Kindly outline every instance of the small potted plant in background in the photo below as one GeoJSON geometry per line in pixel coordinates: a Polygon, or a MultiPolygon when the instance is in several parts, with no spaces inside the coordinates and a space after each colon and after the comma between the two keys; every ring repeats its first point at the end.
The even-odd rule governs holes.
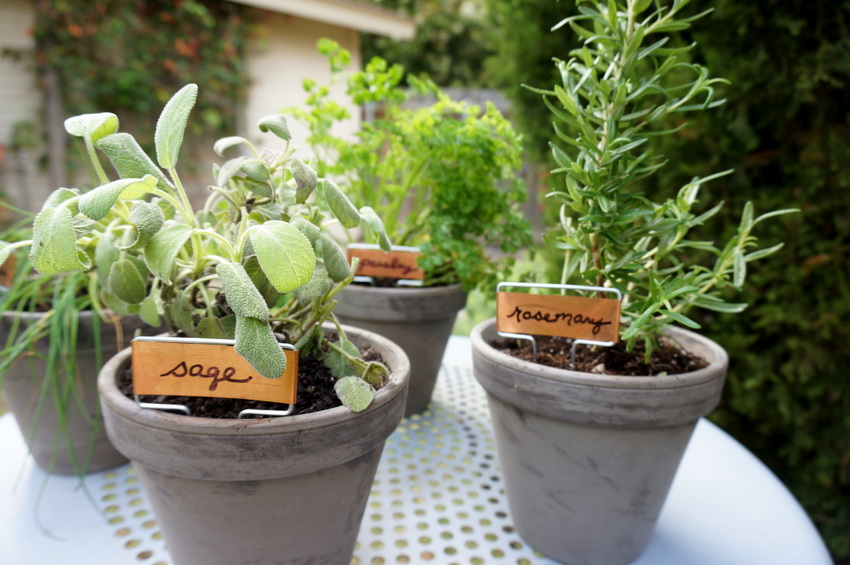
{"type": "MultiPolygon", "coordinates": [[[[377,265],[402,265],[404,270],[389,276],[375,275],[372,284],[352,284],[341,292],[337,315],[348,323],[388,336],[401,345],[411,359],[412,371],[406,415],[423,412],[429,404],[447,342],[459,310],[465,306],[467,294],[476,289],[489,291],[512,270],[517,252],[526,250],[532,241],[530,225],[518,210],[526,194],[519,176],[522,152],[519,135],[491,103],[486,109],[450,98],[428,79],[407,78],[413,92],[433,97],[434,102],[419,108],[404,107],[410,95],[401,87],[405,69],[374,57],[363,71],[346,75],[347,92],[353,102],[369,109],[377,116],[350,139],[334,134],[334,126],[350,117],[347,111],[329,99],[329,88],[305,81],[309,107],[289,110],[311,131],[307,141],[320,158],[321,173],[343,187],[356,205],[372,207],[382,219],[389,237],[398,249],[418,249],[420,254],[407,263],[376,259],[377,265]],[[415,266],[420,278],[417,286],[398,284],[407,281],[410,268],[415,266]]],[[[350,54],[333,41],[321,40],[318,47],[330,60],[333,80],[341,78],[350,54]]],[[[359,240],[359,233],[348,231],[350,243],[359,240]]]]}
{"type": "MultiPolygon", "coordinates": [[[[142,407],[122,384],[131,358],[130,348],[112,358],[100,373],[99,384],[107,430],[116,447],[134,462],[176,564],[349,562],[384,441],[402,419],[409,368],[406,356],[392,342],[369,332],[340,326],[333,316],[334,298],[354,275],[341,248],[324,231],[327,213],[314,204],[318,197],[337,219],[366,218],[373,233],[384,234],[376,215],[356,209],[340,190],[318,178],[312,168],[294,157],[285,119],[279,114],[260,120],[260,128],[287,141],[281,155],[258,151],[244,137],[226,137],[215,144],[218,154],[240,147],[247,151],[218,167],[204,208],[193,210],[175,168],[185,128],[197,95],[197,85],[187,85],[170,99],[156,125],[156,163],[143,152],[131,135],[119,132],[111,115],[87,115],[78,119],[102,124],[108,116],[110,131],[95,142],[122,177],[84,193],[58,188],[35,219],[32,253],[34,266],[44,273],[97,269],[105,282],[102,294],[138,310],[139,317],[154,325],[162,319],[185,343],[195,340],[233,340],[236,353],[249,363],[251,375],[236,379],[228,364],[212,357],[185,359],[185,371],[159,371],[155,378],[207,379],[211,388],[258,379],[279,380],[289,364],[279,341],[297,346],[302,373],[312,374],[290,416],[238,419],[230,414],[242,408],[269,408],[268,404],[218,398],[138,398],[145,402],[185,405],[197,416],[222,411],[222,417],[198,417],[142,407]],[[362,349],[381,359],[363,359],[362,349]]],[[[133,378],[158,360],[133,361],[133,378]]]]}
{"type": "Polygon", "coordinates": [[[674,198],[655,203],[635,188],[635,181],[668,164],[646,142],[655,135],[676,135],[670,119],[685,112],[715,107],[714,87],[724,81],[710,77],[706,68],[687,62],[689,47],[675,48],[668,33],[686,29],[696,17],[684,17],[680,11],[687,2],[660,3],[649,0],[579,1],[579,14],[558,24],[572,28],[585,42],[569,59],[555,61],[563,82],[540,93],[553,114],[556,138],[551,146],[559,167],[552,175],[563,183],[548,195],[560,204],[560,226],[547,242],[560,252],[562,283],[621,293],[620,315],[604,321],[585,314],[548,307],[498,312],[497,320],[513,316],[527,326],[534,321],[560,329],[588,322],[604,324],[622,321],[616,346],[577,347],[573,366],[570,340],[537,338],[537,362],[518,352],[527,341],[499,338],[494,319],[479,324],[471,333],[475,376],[487,393],[511,515],[518,532],[532,547],[559,561],[580,565],[622,564],[637,559],[649,540],[682,455],[698,419],[718,405],[727,367],[727,356],[721,347],[703,336],[673,326],[700,327],[688,314],[693,306],[721,312],[740,312],[746,305],[726,303],[723,291],[742,288],[749,263],[776,251],[781,245],[759,250],[752,230],[759,222],[791,210],[774,211],[757,217],[747,204],[736,232],[724,246],[692,238],[690,232],[719,211],[720,203],[699,214],[694,210],[702,184],[720,175],[692,179],[674,198]],[[694,259],[702,254],[711,258],[704,266],[694,259]]]}
{"type": "MultiPolygon", "coordinates": [[[[31,233],[32,214],[4,203],[4,207],[28,218],[11,227],[0,236],[0,263],[6,270],[0,284],[0,386],[36,464],[46,471],[62,475],[81,475],[109,469],[126,463],[127,459],[112,446],[105,432],[97,392],[97,376],[105,361],[126,347],[134,333],[146,327],[136,316],[124,316],[101,303],[99,296],[100,285],[96,272],[38,275],[20,249],[28,246],[31,233]]],[[[90,152],[100,132],[86,130],[72,120],[65,125],[70,134],[82,138],[90,152]]]]}

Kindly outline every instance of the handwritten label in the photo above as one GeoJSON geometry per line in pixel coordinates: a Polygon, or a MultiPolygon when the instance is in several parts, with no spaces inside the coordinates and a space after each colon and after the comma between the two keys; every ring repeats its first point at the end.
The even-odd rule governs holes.
{"type": "Polygon", "coordinates": [[[0,286],[11,287],[13,284],[16,266],[16,255],[12,254],[7,259],[0,267],[0,286]]]}
{"type": "Polygon", "coordinates": [[[424,271],[418,267],[417,262],[422,253],[415,251],[392,251],[388,253],[377,249],[348,248],[348,254],[349,262],[354,257],[358,257],[360,261],[356,275],[400,279],[421,280],[425,278],[424,271]]]}
{"type": "Polygon", "coordinates": [[[553,295],[539,295],[511,292],[498,292],[497,297],[497,330],[503,332],[567,337],[577,339],[618,342],[619,338],[620,301],[616,299],[553,295]]]}
{"type": "Polygon", "coordinates": [[[236,353],[233,346],[227,345],[132,340],[133,391],[137,395],[193,396],[267,401],[294,405],[296,400],[298,363],[298,351],[284,350],[287,360],[286,373],[279,379],[268,379],[259,375],[248,362],[236,353]]]}

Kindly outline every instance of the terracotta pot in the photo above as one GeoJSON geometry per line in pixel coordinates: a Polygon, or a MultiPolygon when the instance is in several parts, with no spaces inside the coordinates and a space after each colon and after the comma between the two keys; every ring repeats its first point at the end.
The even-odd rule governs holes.
{"type": "MultiPolygon", "coordinates": [[[[42,469],[61,475],[74,475],[97,472],[124,464],[128,461],[110,443],[104,430],[97,394],[97,376],[101,367],[97,362],[93,325],[95,314],[91,311],[79,312],[76,372],[71,383],[67,374],[49,375],[46,361],[34,355],[23,355],[13,363],[5,375],[3,390],[10,410],[13,414],[35,460],[42,469]],[[66,400],[62,402],[63,390],[68,389],[66,400]]],[[[123,338],[120,343],[114,327],[101,321],[101,361],[105,361],[125,347],[136,330],[144,325],[141,321],[133,317],[121,319],[123,338]]],[[[5,344],[12,326],[17,318],[20,322],[19,332],[44,317],[41,313],[4,312],[0,318],[0,343],[5,344]]],[[[35,350],[40,355],[48,355],[50,339],[42,339],[34,344],[35,350]]]]}
{"type": "Polygon", "coordinates": [[[465,305],[467,296],[460,285],[419,288],[387,288],[356,285],[348,285],[338,296],[339,303],[335,310],[337,317],[344,323],[383,335],[399,345],[409,357],[411,365],[411,379],[405,416],[421,413],[426,410],[430,402],[446,346],[454,325],[457,314],[465,305]]]}
{"type": "Polygon", "coordinates": [[[117,389],[115,380],[131,361],[129,348],[110,360],[98,377],[108,434],[118,449],[133,461],[175,565],[306,564],[349,564],[384,442],[402,419],[410,366],[404,352],[387,339],[355,328],[346,328],[346,334],[358,347],[367,344],[380,353],[393,374],[389,384],[380,389],[369,409],[356,414],[343,406],[311,414],[274,418],[245,420],[198,418],[140,408],[117,389]]]}
{"type": "Polygon", "coordinates": [[[711,340],[677,328],[669,333],[682,347],[710,362],[706,368],[683,374],[658,377],[631,377],[598,375],[558,369],[516,359],[488,345],[499,339],[492,319],[475,326],[471,336],[475,377],[486,391],[511,515],[519,535],[532,547],[554,559],[573,565],[616,565],[631,562],[641,554],[649,540],[683,454],[698,419],[713,410],[719,402],[728,363],[726,352],[711,340]]]}

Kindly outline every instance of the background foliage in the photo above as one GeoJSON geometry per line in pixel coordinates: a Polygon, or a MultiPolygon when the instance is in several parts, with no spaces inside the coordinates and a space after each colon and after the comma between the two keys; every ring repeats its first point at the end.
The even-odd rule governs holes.
{"type": "MultiPolygon", "coordinates": [[[[699,320],[709,335],[730,351],[731,365],[724,401],[713,418],[766,462],[803,503],[838,559],[850,559],[850,383],[846,369],[850,364],[850,336],[845,322],[850,314],[850,289],[847,266],[850,247],[850,171],[847,166],[850,137],[850,3],[784,0],[717,0],[714,14],[696,22],[687,40],[699,41],[695,62],[706,63],[713,73],[730,79],[726,105],[694,119],[683,134],[660,149],[673,163],[646,192],[663,196],[693,176],[733,167],[736,173],[706,185],[709,201],[726,200],[725,223],[732,230],[745,200],[753,200],[757,211],[797,205],[803,213],[763,224],[760,236],[766,242],[785,241],[787,247],[753,268],[742,298],[752,306],[742,314],[706,316],[699,320]]],[[[492,19],[503,24],[493,28],[496,68],[501,69],[500,81],[550,87],[551,56],[566,57],[574,41],[570,33],[546,31],[574,8],[571,2],[530,3],[511,0],[488,0],[492,19]],[[541,42],[529,40],[537,32],[541,42]]],[[[538,98],[510,87],[528,146],[542,159],[548,153],[544,142],[552,135],[546,109],[538,98]]],[[[728,234],[702,234],[721,239],[728,234]]],[[[703,1],[693,11],[707,8],[703,1]]]]}
{"type": "MultiPolygon", "coordinates": [[[[33,0],[36,17],[34,32],[36,47],[35,62],[38,70],[55,69],[59,75],[65,116],[100,111],[145,117],[156,115],[174,91],[187,82],[195,82],[205,85],[198,106],[199,121],[190,127],[190,133],[204,130],[217,135],[234,130],[236,116],[246,83],[242,51],[249,29],[239,4],[214,0],[33,0]]],[[[139,141],[148,147],[154,134],[149,119],[139,119],[139,126],[148,128],[137,132],[139,141]]]]}

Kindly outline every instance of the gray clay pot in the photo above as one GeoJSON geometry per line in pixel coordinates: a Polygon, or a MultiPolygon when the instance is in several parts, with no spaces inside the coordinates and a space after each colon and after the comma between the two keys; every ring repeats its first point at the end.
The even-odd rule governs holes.
{"type": "MultiPolygon", "coordinates": [[[[91,311],[79,312],[79,329],[76,365],[77,371],[70,384],[66,375],[47,378],[47,362],[34,355],[20,356],[6,372],[3,390],[8,405],[16,420],[37,465],[43,469],[59,475],[74,475],[97,472],[125,464],[128,460],[111,445],[104,430],[97,393],[97,376],[101,368],[97,363],[92,321],[95,314],[91,311]],[[57,392],[69,386],[73,387],[63,416],[57,406],[57,392]],[[38,400],[46,388],[43,400],[38,400]]],[[[107,360],[127,345],[135,330],[144,326],[139,319],[133,317],[121,319],[123,339],[120,344],[113,325],[101,321],[101,333],[102,361],[107,360]]],[[[44,314],[5,312],[0,317],[0,343],[5,343],[16,318],[21,324],[19,331],[43,318],[44,314]]],[[[43,339],[35,344],[35,350],[42,355],[47,355],[50,341],[43,339]]]]}
{"type": "Polygon", "coordinates": [[[221,419],[197,418],[140,408],[116,389],[116,377],[130,362],[129,348],[108,362],[99,376],[99,384],[107,430],[115,446],[133,462],[175,565],[322,564],[349,564],[385,439],[393,432],[402,418],[410,366],[404,353],[388,339],[353,328],[346,328],[346,334],[358,347],[367,344],[379,352],[392,372],[391,382],[379,390],[371,406],[360,414],[341,407],[311,414],[262,419],[221,419]]]}
{"type": "Polygon", "coordinates": [[[499,339],[492,319],[475,326],[471,336],[475,377],[486,391],[511,517],[519,534],[532,547],[554,559],[573,565],[621,565],[637,559],[648,543],[680,461],[698,419],[713,410],[719,402],[728,363],[726,352],[712,341],[685,330],[673,329],[670,334],[679,344],[710,362],[708,367],[690,373],[648,378],[598,375],[551,368],[517,359],[488,345],[499,339]]]}
{"type": "Polygon", "coordinates": [[[411,380],[405,416],[421,413],[427,409],[431,399],[445,349],[453,328],[457,314],[466,304],[466,294],[459,285],[418,288],[386,288],[357,285],[348,285],[338,296],[339,303],[335,310],[337,317],[344,323],[380,334],[400,345],[410,359],[411,367],[411,380]]]}

